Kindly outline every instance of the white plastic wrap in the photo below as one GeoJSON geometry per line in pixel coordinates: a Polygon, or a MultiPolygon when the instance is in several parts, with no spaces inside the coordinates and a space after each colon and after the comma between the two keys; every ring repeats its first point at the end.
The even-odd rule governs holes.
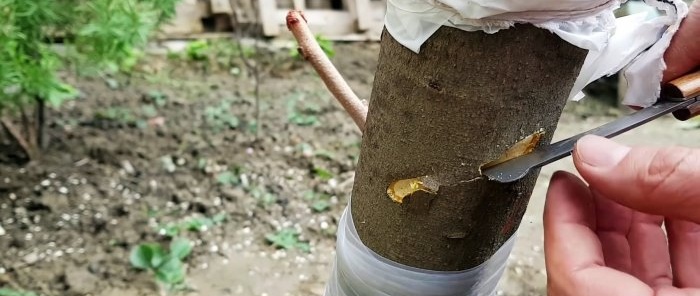
{"type": "Polygon", "coordinates": [[[512,236],[490,259],[478,266],[468,270],[453,272],[445,272],[420,269],[403,265],[389,260],[380,256],[365,246],[360,240],[356,232],[350,211],[349,205],[345,210],[340,220],[337,235],[336,256],[331,277],[326,286],[325,296],[381,296],[385,295],[398,296],[460,296],[495,295],[496,287],[506,266],[507,259],[514,244],[516,235],[512,236]]]}
{"type": "Polygon", "coordinates": [[[613,11],[627,0],[387,0],[386,28],[398,42],[417,53],[424,42],[442,26],[450,26],[469,31],[481,31],[492,33],[511,27],[516,23],[529,23],[550,31],[569,43],[590,51],[569,97],[576,100],[583,97],[581,91],[587,84],[603,76],[614,74],[624,68],[624,75],[628,82],[627,92],[623,102],[628,105],[645,107],[654,103],[659,95],[662,72],[665,68],[663,54],[682,20],[687,14],[687,5],[681,0],[643,0],[646,4],[664,13],[650,19],[645,12],[616,19],[613,11]]]}

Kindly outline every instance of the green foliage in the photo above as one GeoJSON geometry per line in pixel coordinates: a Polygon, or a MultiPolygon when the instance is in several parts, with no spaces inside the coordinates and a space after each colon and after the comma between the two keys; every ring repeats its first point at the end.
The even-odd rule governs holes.
{"type": "Polygon", "coordinates": [[[210,217],[193,217],[179,222],[173,223],[169,223],[163,226],[159,227],[158,232],[163,235],[171,237],[175,237],[179,235],[184,231],[204,231],[222,223],[226,220],[227,217],[225,213],[220,213],[210,217]]]}
{"type": "Polygon", "coordinates": [[[305,100],[304,94],[296,94],[289,98],[287,102],[287,108],[288,118],[289,122],[301,126],[310,126],[318,124],[319,120],[317,114],[319,114],[322,108],[317,104],[305,100]]]}
{"type": "Polygon", "coordinates": [[[95,0],[87,1],[65,0],[0,0],[0,109],[15,108],[33,103],[37,98],[48,102],[51,106],[58,107],[65,101],[77,96],[77,90],[61,82],[55,72],[63,67],[66,61],[89,73],[102,70],[113,71],[130,69],[142,54],[137,48],[145,45],[150,35],[159,25],[173,17],[177,0],[95,0]],[[62,36],[66,54],[59,54],[56,48],[49,44],[52,38],[62,36]]]}
{"type": "Polygon", "coordinates": [[[238,173],[228,170],[230,171],[226,171],[219,173],[216,177],[217,183],[221,185],[230,186],[237,185],[241,183],[238,173]]]}
{"type": "Polygon", "coordinates": [[[168,99],[167,95],[160,91],[156,90],[153,90],[148,92],[145,96],[146,100],[151,103],[158,107],[164,107],[167,103],[168,99]]]}
{"type": "Polygon", "coordinates": [[[205,40],[198,40],[193,42],[188,43],[185,49],[186,56],[189,60],[198,61],[202,61],[208,58],[210,48],[208,42],[205,40]]]}
{"type": "Polygon", "coordinates": [[[37,294],[33,292],[22,291],[6,288],[0,288],[0,296],[37,296],[37,294]]]}
{"type": "Polygon", "coordinates": [[[312,170],[313,175],[324,181],[327,181],[333,178],[333,174],[329,171],[323,168],[318,167],[314,167],[312,170]]]}
{"type": "Polygon", "coordinates": [[[333,47],[333,42],[330,40],[320,35],[316,35],[315,38],[316,40],[319,44],[321,48],[327,56],[331,58],[335,56],[335,51],[333,47]]]}
{"type": "Polygon", "coordinates": [[[317,193],[313,191],[308,191],[304,193],[304,198],[311,203],[310,207],[313,211],[318,213],[328,211],[330,208],[330,196],[326,194],[317,193]]]}
{"type": "Polygon", "coordinates": [[[100,110],[95,113],[95,118],[105,120],[118,122],[125,123],[131,123],[135,121],[135,118],[132,113],[128,108],[118,107],[111,107],[103,110],[100,110]]]}
{"type": "Polygon", "coordinates": [[[270,192],[263,186],[257,186],[251,187],[250,192],[254,199],[258,201],[258,204],[264,208],[268,207],[276,203],[278,199],[276,195],[270,192]]]}
{"type": "Polygon", "coordinates": [[[240,125],[240,121],[238,117],[234,115],[231,111],[231,102],[228,100],[222,100],[218,105],[214,106],[210,106],[206,107],[204,113],[207,124],[217,131],[227,128],[230,129],[235,129],[240,125]]]}
{"type": "Polygon", "coordinates": [[[164,284],[169,289],[177,289],[183,287],[186,274],[183,260],[192,252],[192,242],[184,238],[176,238],[170,243],[169,252],[163,249],[159,244],[147,243],[138,245],[132,249],[130,256],[131,265],[136,268],[148,270],[154,273],[156,280],[164,284]]]}
{"type": "Polygon", "coordinates": [[[168,58],[175,60],[182,60],[196,63],[196,67],[207,70],[217,69],[227,71],[233,76],[238,76],[242,74],[243,69],[247,68],[245,60],[254,59],[258,53],[255,47],[242,44],[232,40],[224,39],[218,40],[197,40],[188,43],[183,51],[168,52],[168,58]]]}
{"type": "MultiPolygon", "coordinates": [[[[330,40],[321,35],[317,34],[315,38],[317,42],[325,54],[330,58],[334,57],[335,55],[335,51],[333,45],[333,41],[330,40]]],[[[290,57],[291,57],[295,59],[301,59],[301,56],[297,48],[292,48],[289,53],[290,57]]]]}
{"type": "Polygon", "coordinates": [[[285,228],[273,234],[266,235],[266,240],[272,245],[278,248],[282,248],[286,250],[298,249],[304,252],[310,252],[310,247],[308,242],[303,242],[299,240],[299,233],[293,229],[285,228]]]}

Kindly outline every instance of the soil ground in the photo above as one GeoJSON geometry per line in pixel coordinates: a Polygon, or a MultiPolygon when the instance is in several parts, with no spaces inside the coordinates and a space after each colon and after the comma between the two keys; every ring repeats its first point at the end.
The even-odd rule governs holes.
{"type": "MultiPolygon", "coordinates": [[[[163,57],[149,57],[136,75],[98,78],[64,76],[82,91],[81,97],[64,105],[59,111],[51,111],[48,132],[51,140],[40,161],[18,165],[19,155],[6,138],[1,138],[0,189],[0,287],[31,291],[44,295],[158,295],[163,293],[152,274],[132,268],[128,256],[134,245],[153,242],[167,245],[169,239],[162,227],[224,214],[224,221],[195,231],[184,229],[177,234],[195,241],[194,253],[187,258],[187,295],[322,295],[334,255],[336,223],[349,198],[361,137],[351,120],[327,92],[309,66],[292,61],[286,52],[259,65],[264,68],[258,105],[254,93],[254,83],[242,62],[231,55],[215,55],[205,62],[184,62],[163,57]],[[300,248],[280,249],[267,243],[266,236],[285,230],[299,231],[298,246],[309,245],[308,253],[300,248]]],[[[499,288],[499,295],[544,295],[546,281],[543,261],[541,216],[547,181],[555,169],[574,170],[568,158],[544,168],[518,234],[518,240],[499,288]]],[[[378,43],[337,44],[334,62],[361,98],[369,98],[378,52],[378,43]]],[[[680,128],[675,120],[666,117],[621,137],[625,143],[700,146],[700,133],[680,128]]],[[[621,112],[601,107],[594,112],[583,103],[570,103],[555,135],[556,139],[602,124],[621,112]]]]}

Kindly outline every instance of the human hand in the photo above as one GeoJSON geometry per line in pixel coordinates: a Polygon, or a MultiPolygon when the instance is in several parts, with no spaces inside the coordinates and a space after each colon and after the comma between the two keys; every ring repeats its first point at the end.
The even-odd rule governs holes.
{"type": "Polygon", "coordinates": [[[667,66],[663,74],[663,82],[667,82],[684,75],[690,72],[700,65],[700,42],[697,37],[700,36],[700,1],[695,0],[691,6],[688,14],[681,24],[679,29],[674,36],[669,46],[664,55],[664,59],[667,66]]]}
{"type": "Polygon", "coordinates": [[[629,148],[600,137],[586,136],[577,143],[573,158],[577,169],[588,185],[572,174],[557,171],[551,180],[544,212],[545,252],[549,295],[574,295],[661,296],[700,295],[700,225],[688,221],[700,222],[700,151],[686,148],[629,148]],[[667,233],[661,228],[663,223],[667,233]]]}

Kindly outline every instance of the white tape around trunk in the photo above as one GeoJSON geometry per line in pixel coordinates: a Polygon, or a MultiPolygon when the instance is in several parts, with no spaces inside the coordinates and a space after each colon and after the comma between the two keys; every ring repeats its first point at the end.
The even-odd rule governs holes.
{"type": "Polygon", "coordinates": [[[665,68],[663,54],[688,11],[687,5],[681,0],[643,0],[646,4],[662,12],[659,16],[650,18],[643,12],[616,19],[613,11],[627,0],[387,0],[386,28],[398,42],[417,53],[424,42],[442,26],[451,26],[467,31],[481,31],[492,33],[508,28],[517,23],[529,23],[550,31],[569,43],[589,51],[580,73],[570,94],[571,99],[577,100],[583,97],[581,90],[588,84],[601,77],[613,74],[624,69],[624,75],[628,82],[628,86],[624,101],[625,105],[646,107],[657,101],[662,73],[665,68]]]}
{"type": "Polygon", "coordinates": [[[336,256],[331,277],[326,287],[325,296],[383,296],[387,295],[396,296],[468,296],[494,295],[497,284],[501,277],[506,266],[507,259],[513,247],[516,235],[512,236],[490,259],[478,266],[465,271],[449,272],[427,270],[411,267],[394,262],[378,255],[363,244],[356,233],[351,214],[349,205],[341,217],[337,234],[336,256]]]}

